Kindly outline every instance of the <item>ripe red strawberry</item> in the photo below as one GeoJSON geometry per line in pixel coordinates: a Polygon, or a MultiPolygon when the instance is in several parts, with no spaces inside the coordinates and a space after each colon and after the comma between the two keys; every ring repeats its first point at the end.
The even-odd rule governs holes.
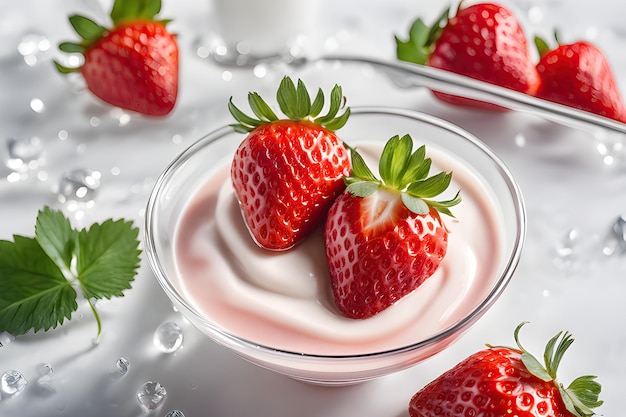
{"type": "Polygon", "coordinates": [[[425,146],[413,151],[413,141],[409,135],[392,137],[384,147],[379,164],[380,180],[376,178],[356,151],[351,148],[352,172],[346,179],[347,187],[330,208],[325,225],[325,246],[335,303],[342,314],[350,318],[368,318],[380,312],[414,290],[433,274],[446,254],[448,233],[438,213],[451,214],[448,208],[460,202],[458,193],[453,199],[441,202],[431,200],[447,188],[451,180],[451,174],[442,172],[427,179],[431,164],[430,158],[425,158],[425,146]]]}
{"type": "Polygon", "coordinates": [[[238,123],[231,126],[241,133],[249,133],[235,153],[231,167],[232,182],[247,226],[256,243],[263,248],[274,250],[286,250],[296,244],[312,231],[323,218],[335,197],[344,190],[343,176],[349,172],[350,164],[347,151],[343,143],[334,132],[345,124],[350,114],[349,108],[342,114],[337,116],[343,101],[341,87],[336,86],[331,90],[329,111],[325,116],[318,116],[324,105],[324,94],[320,88],[313,102],[303,82],[298,80],[297,88],[289,77],[284,77],[279,87],[277,97],[280,108],[288,119],[279,120],[277,116],[257,93],[249,93],[248,98],[249,104],[257,119],[245,115],[230,101],[229,110],[238,123]]]}
{"type": "MultiPolygon", "coordinates": [[[[430,28],[421,19],[417,19],[410,28],[409,39],[405,42],[396,37],[397,57],[401,60],[420,64],[442,69],[528,94],[533,94],[537,88],[539,79],[533,62],[529,55],[527,40],[520,23],[507,8],[491,3],[480,3],[461,9],[461,1],[455,16],[449,17],[449,7],[444,13],[430,28]]],[[[503,110],[500,107],[477,101],[435,92],[436,96],[449,103],[483,108],[503,110]]]]}
{"type": "Polygon", "coordinates": [[[83,16],[74,15],[69,18],[71,25],[83,40],[79,43],[64,42],[59,45],[60,50],[70,53],[80,53],[84,55],[84,64],[78,68],[67,68],[55,62],[57,69],[63,73],[80,71],[89,90],[100,99],[114,106],[152,116],[164,116],[171,112],[176,102],[178,90],[178,46],[175,36],[168,32],[165,26],[168,21],[154,19],[161,9],[161,0],[115,0],[111,14],[113,28],[106,28],[83,16]]]}
{"type": "Polygon", "coordinates": [[[620,92],[608,61],[602,51],[596,46],[588,42],[581,41],[570,44],[560,44],[553,51],[544,40],[536,37],[535,41],[541,58],[537,66],[537,70],[541,78],[541,84],[535,96],[540,98],[590,112],[626,123],[626,112],[620,92]]]}
{"type": "Polygon", "coordinates": [[[520,345],[518,335],[523,323],[516,328],[514,335],[518,348],[498,347],[491,347],[473,354],[427,385],[413,396],[409,403],[409,413],[411,417],[445,417],[488,416],[496,417],[505,416],[528,417],[588,417],[594,414],[593,408],[599,407],[603,402],[597,399],[602,389],[595,376],[583,376],[576,379],[566,388],[556,380],[556,372],[564,353],[574,340],[568,332],[560,332],[550,340],[546,346],[544,357],[545,367],[520,345]]]}

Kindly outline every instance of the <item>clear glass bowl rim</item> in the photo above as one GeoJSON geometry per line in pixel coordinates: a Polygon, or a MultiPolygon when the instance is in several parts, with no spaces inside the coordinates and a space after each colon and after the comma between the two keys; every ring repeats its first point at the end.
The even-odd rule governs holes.
{"type": "Polygon", "coordinates": [[[341,361],[389,357],[421,349],[461,334],[487,311],[497,300],[508,285],[513,276],[521,255],[526,232],[526,209],[521,191],[511,172],[505,164],[488,146],[475,136],[457,125],[434,116],[410,109],[388,106],[351,106],[351,114],[370,114],[400,116],[416,120],[436,127],[462,137],[488,158],[494,164],[508,188],[515,210],[516,232],[513,251],[508,255],[503,272],[485,299],[460,321],[423,340],[396,348],[359,354],[339,355],[312,354],[280,349],[255,342],[230,333],[204,317],[189,304],[179,293],[169,280],[156,255],[156,243],[152,225],[158,205],[159,194],[172,178],[173,173],[201,149],[232,132],[233,128],[227,125],[218,128],[203,136],[174,158],[158,178],[147,202],[143,236],[145,252],[152,270],[158,282],[168,297],[184,310],[185,315],[192,315],[195,320],[210,330],[215,341],[233,343],[241,347],[262,351],[266,354],[292,357],[301,360],[305,358],[341,361]]]}

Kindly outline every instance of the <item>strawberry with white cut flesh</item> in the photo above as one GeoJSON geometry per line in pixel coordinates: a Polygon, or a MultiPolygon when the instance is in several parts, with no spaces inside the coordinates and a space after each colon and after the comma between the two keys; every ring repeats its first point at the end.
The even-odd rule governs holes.
{"type": "Polygon", "coordinates": [[[465,417],[469,416],[494,417],[508,416],[525,417],[589,417],[595,414],[594,410],[604,402],[598,399],[602,388],[594,376],[589,375],[576,378],[566,387],[557,380],[557,370],[564,355],[574,340],[569,332],[559,332],[546,345],[543,364],[521,346],[519,339],[519,331],[525,323],[521,323],[514,332],[517,348],[491,346],[471,355],[414,394],[409,403],[409,413],[411,417],[465,417]]]}
{"type": "Polygon", "coordinates": [[[453,198],[445,201],[432,200],[448,189],[453,174],[442,172],[430,177],[431,159],[426,157],[425,145],[413,151],[413,140],[409,135],[392,137],[383,148],[379,164],[380,180],[375,176],[357,151],[351,148],[352,173],[345,180],[347,187],[343,194],[337,198],[329,211],[325,226],[325,246],[335,304],[343,315],[350,318],[363,319],[376,315],[416,289],[435,272],[447,252],[448,232],[439,214],[452,215],[449,208],[459,203],[461,199],[458,192],[453,198]]]}
{"type": "Polygon", "coordinates": [[[341,87],[335,85],[331,92],[328,113],[319,116],[324,106],[324,94],[319,88],[313,102],[302,80],[298,80],[297,87],[289,77],[284,77],[277,91],[277,101],[286,118],[280,119],[258,93],[249,93],[248,98],[249,104],[256,117],[247,116],[230,101],[229,110],[238,123],[232,125],[236,131],[248,134],[236,151],[231,166],[232,183],[247,227],[254,241],[262,248],[272,250],[287,250],[305,238],[322,220],[333,201],[345,188],[343,177],[349,173],[350,162],[347,150],[335,132],[345,124],[350,114],[350,108],[338,115],[344,101],[341,87]]]}

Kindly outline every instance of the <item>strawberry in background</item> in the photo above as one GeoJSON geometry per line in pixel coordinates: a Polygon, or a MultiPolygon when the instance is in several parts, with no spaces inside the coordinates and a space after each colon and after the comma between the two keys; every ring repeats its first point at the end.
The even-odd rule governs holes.
{"type": "Polygon", "coordinates": [[[77,68],[69,68],[55,62],[56,67],[62,73],[81,72],[87,87],[95,96],[114,106],[151,116],[164,116],[170,113],[175,106],[178,90],[178,47],[176,39],[166,28],[167,20],[156,20],[155,16],[161,11],[161,0],[115,0],[110,16],[112,23],[112,28],[103,27],[87,17],[76,15],[70,16],[69,20],[73,28],[82,39],[80,42],[64,42],[59,45],[60,50],[67,53],[80,53],[84,55],[84,64],[77,68]]]}
{"type": "Polygon", "coordinates": [[[436,271],[447,252],[448,232],[439,214],[452,215],[449,208],[459,203],[461,199],[458,192],[454,198],[444,201],[433,200],[448,188],[452,177],[451,173],[442,172],[429,177],[431,159],[426,157],[425,145],[413,151],[413,141],[409,135],[392,137],[383,148],[379,163],[380,180],[375,176],[355,149],[350,149],[352,168],[350,175],[345,180],[347,186],[345,191],[335,200],[328,213],[325,225],[325,247],[332,289],[336,306],[344,316],[354,319],[364,319],[376,315],[419,287],[436,271]]]}
{"type": "Polygon", "coordinates": [[[535,37],[535,43],[541,58],[537,65],[537,70],[541,79],[541,84],[535,95],[540,98],[586,111],[622,122],[626,122],[626,110],[616,81],[607,58],[599,48],[590,42],[580,41],[569,44],[561,44],[556,33],[555,37],[558,47],[551,49],[547,42],[539,37],[535,37]]]}
{"type": "MultiPolygon", "coordinates": [[[[538,87],[539,79],[534,63],[530,56],[526,36],[519,22],[507,8],[491,3],[481,3],[462,8],[462,1],[455,15],[451,16],[449,7],[431,27],[418,18],[411,26],[408,40],[404,41],[396,36],[397,55],[398,59],[445,70],[528,94],[534,94],[538,87]]],[[[449,103],[502,111],[501,107],[456,96],[435,92],[436,96],[449,103]]]]}
{"type": "Polygon", "coordinates": [[[487,349],[474,353],[424,387],[411,398],[409,404],[409,413],[411,417],[488,417],[514,416],[519,417],[589,417],[595,414],[594,409],[602,405],[603,401],[598,399],[602,387],[592,375],[577,377],[566,388],[557,378],[557,370],[564,355],[574,340],[569,332],[560,332],[547,343],[543,357],[544,365],[520,345],[519,332],[525,323],[521,323],[513,334],[518,347],[514,348],[487,345],[487,349]]]}

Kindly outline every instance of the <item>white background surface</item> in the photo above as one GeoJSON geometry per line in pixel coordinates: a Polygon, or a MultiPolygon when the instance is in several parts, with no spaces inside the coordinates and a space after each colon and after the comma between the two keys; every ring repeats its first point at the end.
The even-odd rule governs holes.
{"type": "MultiPolygon", "coordinates": [[[[409,397],[430,380],[486,344],[512,344],[512,329],[524,319],[532,323],[523,330],[525,346],[540,355],[548,338],[565,328],[577,339],[562,363],[561,378],[565,383],[582,374],[595,374],[603,385],[604,406],[598,411],[606,417],[619,417],[625,372],[626,332],[620,322],[626,313],[622,295],[626,287],[626,255],[605,256],[602,250],[614,219],[626,212],[626,158],[618,152],[613,160],[602,155],[602,143],[596,138],[527,115],[507,113],[497,114],[450,107],[434,100],[425,90],[400,90],[371,68],[326,66],[299,69],[269,68],[266,73],[221,68],[195,54],[198,39],[208,33],[209,3],[189,0],[165,1],[161,16],[175,19],[170,28],[178,33],[181,53],[180,99],[172,116],[158,120],[132,116],[129,123],[120,125],[117,113],[84,92],[74,92],[69,81],[56,73],[51,63],[58,41],[76,39],[66,20],[67,14],[97,9],[97,1],[25,1],[0,3],[0,159],[6,160],[6,139],[37,137],[43,142],[47,163],[19,182],[8,181],[11,170],[0,164],[0,239],[11,239],[13,234],[32,236],[37,211],[45,205],[63,209],[77,228],[108,218],[126,217],[143,228],[143,210],[154,181],[170,160],[206,132],[231,121],[225,104],[231,95],[242,101],[249,90],[271,95],[285,71],[303,78],[310,87],[342,84],[350,105],[389,105],[409,107],[450,120],[480,137],[504,160],[520,183],[527,204],[529,227],[524,254],[512,284],[490,312],[452,348],[409,370],[356,386],[333,388],[310,386],[250,365],[209,341],[174,312],[144,260],[134,285],[126,296],[100,306],[104,329],[100,345],[91,345],[97,327],[86,305],[82,305],[72,321],[53,331],[22,336],[0,348],[0,372],[16,368],[30,381],[22,395],[0,401],[0,416],[135,416],[143,414],[134,396],[140,385],[149,380],[161,383],[169,392],[164,406],[152,414],[162,416],[177,408],[187,416],[377,416],[406,417],[409,397]],[[94,207],[77,214],[58,202],[54,190],[62,173],[75,167],[101,171],[103,176],[94,207]],[[173,354],[161,354],[152,343],[153,332],[161,322],[175,320],[184,330],[184,348],[173,354]],[[29,66],[17,49],[21,41],[31,35],[40,35],[52,42],[49,50],[36,55],[37,62],[29,66]],[[48,390],[37,384],[38,364],[49,363],[54,370],[48,390]],[[130,359],[130,370],[124,378],[115,377],[115,363],[122,355],[130,359]],[[33,111],[32,99],[42,100],[44,111],[33,111]],[[564,244],[571,250],[568,258],[558,254],[564,244]]],[[[444,2],[396,0],[386,2],[346,0],[339,2],[323,1],[315,51],[394,59],[394,33],[404,37],[412,20],[420,14],[429,20],[440,14],[444,2]]],[[[563,10],[564,1],[524,1],[509,3],[530,32],[548,33],[559,26],[562,40],[591,39],[604,49],[613,65],[619,85],[626,88],[626,56],[622,53],[626,32],[620,22],[625,6],[616,1],[577,2],[563,10]]]]}

